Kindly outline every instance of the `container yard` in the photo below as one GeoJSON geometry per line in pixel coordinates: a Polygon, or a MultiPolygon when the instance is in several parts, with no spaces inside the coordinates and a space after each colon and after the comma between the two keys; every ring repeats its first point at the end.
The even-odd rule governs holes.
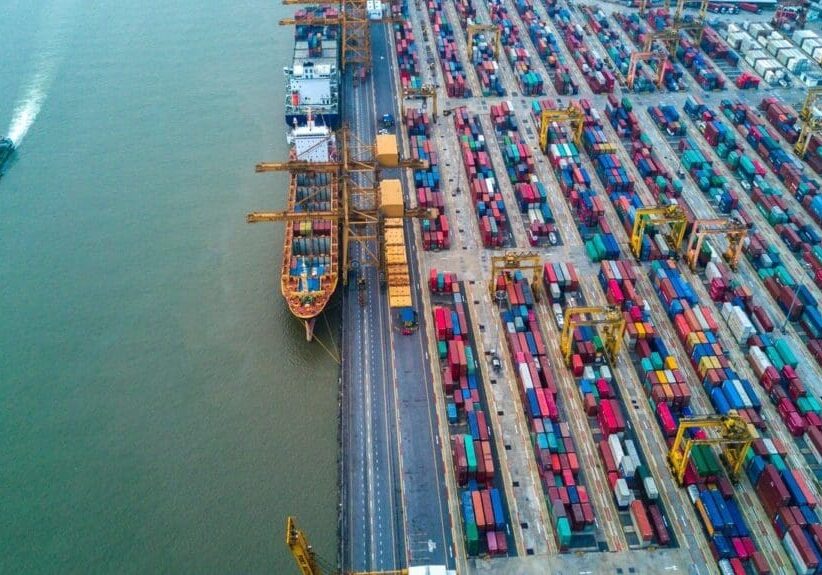
{"type": "Polygon", "coordinates": [[[682,13],[657,5],[644,10],[611,2],[551,0],[429,0],[405,6],[402,20],[372,24],[371,43],[375,65],[371,72],[343,76],[359,138],[396,140],[396,151],[378,173],[381,213],[366,236],[385,262],[369,262],[367,248],[353,245],[343,294],[344,320],[356,326],[343,356],[343,386],[360,416],[343,427],[344,458],[343,569],[353,572],[417,569],[422,573],[628,573],[749,574],[822,572],[822,522],[818,513],[822,472],[822,265],[822,124],[816,123],[818,93],[808,88],[822,58],[822,34],[813,26],[770,25],[773,12],[711,5],[703,22],[695,4],[682,13]],[[387,432],[395,424],[397,442],[370,459],[366,440],[387,432]],[[404,561],[381,560],[380,549],[400,546],[382,534],[399,533],[404,561]],[[388,490],[384,476],[397,497],[387,512],[379,490],[388,490]]]}

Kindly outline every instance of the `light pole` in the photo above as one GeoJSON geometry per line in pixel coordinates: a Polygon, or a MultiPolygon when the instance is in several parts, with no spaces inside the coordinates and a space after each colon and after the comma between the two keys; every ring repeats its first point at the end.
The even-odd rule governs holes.
{"type": "Polygon", "coordinates": [[[799,288],[803,286],[799,285],[793,293],[793,297],[787,313],[786,318],[781,328],[781,331],[783,335],[786,333],[786,329],[788,324],[790,320],[790,316],[797,300],[799,288]]]}

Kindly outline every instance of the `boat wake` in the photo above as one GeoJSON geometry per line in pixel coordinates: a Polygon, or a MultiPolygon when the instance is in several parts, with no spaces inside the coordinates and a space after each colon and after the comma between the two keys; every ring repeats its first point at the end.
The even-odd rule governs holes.
{"type": "Polygon", "coordinates": [[[19,147],[40,112],[47,97],[63,54],[68,34],[73,28],[77,18],[75,0],[55,0],[44,7],[34,44],[37,49],[32,76],[24,83],[8,129],[5,135],[13,141],[15,147],[19,147]]]}
{"type": "Polygon", "coordinates": [[[41,60],[30,82],[25,86],[23,96],[15,108],[13,117],[8,130],[7,135],[18,148],[36,119],[46,98],[53,79],[57,60],[53,57],[41,60]]]}

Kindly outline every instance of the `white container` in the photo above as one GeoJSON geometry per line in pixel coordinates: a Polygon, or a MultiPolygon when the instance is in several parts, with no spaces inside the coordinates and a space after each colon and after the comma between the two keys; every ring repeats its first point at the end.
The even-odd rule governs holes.
{"type": "Polygon", "coordinates": [[[619,468],[621,475],[627,479],[631,479],[635,476],[637,464],[632,456],[626,455],[623,458],[619,468]]]}
{"type": "Polygon", "coordinates": [[[624,478],[619,478],[614,486],[614,492],[618,507],[621,508],[627,508],[633,499],[633,495],[627,485],[627,483],[624,478]]]}
{"type": "Polygon", "coordinates": [[[761,375],[767,368],[773,366],[765,353],[757,346],[750,346],[748,354],[748,358],[758,378],[762,376],[761,375]]]}
{"type": "Polygon", "coordinates": [[[709,262],[706,267],[706,275],[709,281],[718,278],[722,278],[722,275],[717,265],[713,262],[709,262]]]}
{"type": "Polygon", "coordinates": [[[612,374],[609,367],[603,365],[600,369],[600,377],[610,383],[612,380],[612,374]]]}
{"type": "Polygon", "coordinates": [[[518,367],[520,378],[525,389],[533,389],[533,382],[531,378],[530,371],[526,363],[519,363],[518,367]]]}
{"type": "Polygon", "coordinates": [[[658,489],[655,482],[654,477],[648,476],[643,480],[643,484],[645,492],[649,500],[654,500],[658,499],[659,495],[658,489]]]}
{"type": "Polygon", "coordinates": [[[614,459],[614,462],[617,467],[621,466],[622,461],[625,456],[619,438],[616,434],[613,434],[608,437],[608,442],[611,453],[614,459]]]}

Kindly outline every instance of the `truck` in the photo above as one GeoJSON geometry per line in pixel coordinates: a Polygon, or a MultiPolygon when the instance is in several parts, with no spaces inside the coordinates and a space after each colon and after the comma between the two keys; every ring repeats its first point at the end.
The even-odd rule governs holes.
{"type": "Polygon", "coordinates": [[[393,115],[389,113],[387,113],[383,115],[382,120],[383,127],[387,129],[388,128],[392,128],[395,124],[393,115]]]}

